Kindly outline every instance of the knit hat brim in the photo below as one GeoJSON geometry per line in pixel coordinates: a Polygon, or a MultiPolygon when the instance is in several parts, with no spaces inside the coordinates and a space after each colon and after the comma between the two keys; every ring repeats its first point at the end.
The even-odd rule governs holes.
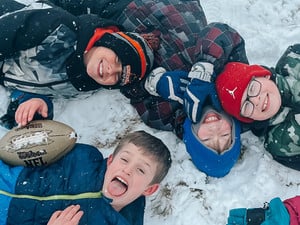
{"type": "Polygon", "coordinates": [[[250,82],[253,77],[258,77],[271,76],[271,72],[263,67],[258,65],[250,65],[242,63],[236,62],[231,62],[226,64],[223,71],[219,74],[216,80],[216,90],[222,106],[226,112],[242,122],[249,123],[253,122],[253,119],[248,118],[241,116],[240,112],[241,108],[242,100],[243,95],[250,82]]]}
{"type": "Polygon", "coordinates": [[[105,33],[99,40],[95,42],[95,46],[101,46],[109,48],[114,51],[121,61],[123,66],[123,74],[120,82],[121,86],[126,84],[131,83],[135,80],[141,79],[149,72],[153,65],[154,56],[152,51],[142,37],[135,33],[113,32],[115,33],[105,33]]]}

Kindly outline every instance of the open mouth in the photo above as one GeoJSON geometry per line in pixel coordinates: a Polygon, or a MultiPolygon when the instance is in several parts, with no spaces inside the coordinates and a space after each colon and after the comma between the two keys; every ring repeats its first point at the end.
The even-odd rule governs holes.
{"type": "Polygon", "coordinates": [[[128,187],[128,185],[126,181],[119,177],[115,177],[110,183],[108,187],[108,192],[109,190],[110,195],[117,197],[121,196],[122,195],[127,191],[128,187]]]}
{"type": "Polygon", "coordinates": [[[203,123],[209,123],[213,122],[218,121],[220,120],[220,116],[218,114],[211,112],[209,113],[205,116],[205,117],[203,121],[203,123]]]}

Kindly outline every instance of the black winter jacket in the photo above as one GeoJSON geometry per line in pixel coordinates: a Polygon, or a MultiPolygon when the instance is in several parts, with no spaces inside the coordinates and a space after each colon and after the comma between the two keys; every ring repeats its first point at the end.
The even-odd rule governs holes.
{"type": "Polygon", "coordinates": [[[0,59],[3,64],[1,77],[2,81],[6,87],[32,93],[43,94],[57,94],[65,96],[73,96],[80,92],[95,90],[102,87],[87,75],[83,60],[83,54],[88,42],[94,33],[95,28],[102,28],[107,26],[116,25],[116,23],[105,19],[102,19],[95,15],[84,15],[77,17],[64,10],[59,7],[50,5],[41,1],[30,4],[20,4],[21,1],[5,0],[3,14],[0,18],[0,59]]]}

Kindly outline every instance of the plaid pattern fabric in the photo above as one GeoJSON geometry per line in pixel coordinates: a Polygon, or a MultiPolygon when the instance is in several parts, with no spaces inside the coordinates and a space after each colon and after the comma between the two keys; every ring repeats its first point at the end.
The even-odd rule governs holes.
{"type": "MultiPolygon", "coordinates": [[[[228,61],[238,61],[248,63],[244,46],[244,41],[237,31],[225,24],[219,23],[212,23],[207,25],[206,19],[202,9],[196,1],[185,1],[183,5],[182,1],[174,0],[153,1],[147,0],[137,0],[130,3],[117,20],[128,30],[140,33],[147,33],[151,32],[160,36],[160,47],[155,56],[155,60],[156,66],[162,66],[168,70],[173,70],[180,69],[189,71],[193,64],[199,61],[207,61],[213,63],[215,67],[215,72],[219,73],[228,61]]],[[[175,118],[179,118],[176,113],[182,106],[177,103],[174,109],[174,103],[157,98],[147,97],[143,98],[139,95],[135,97],[136,93],[142,93],[135,87],[134,92],[127,90],[127,93],[131,93],[130,96],[123,91],[121,92],[131,99],[132,105],[134,106],[144,122],[151,127],[162,130],[174,131],[180,137],[182,133],[181,126],[184,120],[179,124],[175,118]]]]}
{"type": "Polygon", "coordinates": [[[198,57],[195,61],[206,61],[211,62],[214,66],[214,71],[216,74],[220,73],[228,62],[242,62],[248,64],[248,60],[246,55],[244,39],[240,35],[235,29],[226,24],[220,23],[212,23],[207,26],[199,33],[199,37],[200,37],[197,41],[197,49],[198,57]]]}
{"type": "MultiPolygon", "coordinates": [[[[173,70],[180,69],[189,71],[195,62],[202,61],[207,61],[214,64],[216,73],[220,72],[227,61],[237,61],[248,63],[244,47],[244,41],[238,33],[227,25],[219,23],[208,24],[203,10],[198,0],[136,0],[132,1],[126,0],[103,0],[100,4],[99,0],[92,0],[81,2],[69,0],[49,0],[75,14],[88,13],[95,13],[103,17],[113,19],[124,27],[126,31],[131,31],[139,33],[150,33],[160,37],[160,47],[155,56],[155,66],[161,66],[168,70],[173,70]]],[[[167,129],[172,130],[176,110],[172,108],[172,103],[161,100],[154,101],[151,96],[148,100],[149,97],[141,85],[134,84],[127,87],[123,87],[121,91],[126,97],[130,98],[133,105],[141,116],[145,123],[152,127],[159,129],[167,129]]]]}
{"type": "Polygon", "coordinates": [[[189,1],[167,0],[159,1],[141,0],[137,0],[131,2],[121,14],[117,21],[121,24],[128,30],[140,33],[146,33],[151,32],[160,37],[160,48],[155,56],[155,62],[157,66],[161,66],[169,70],[173,70],[180,69],[189,71],[194,63],[201,61],[209,61],[215,65],[215,72],[220,72],[227,61],[236,61],[248,63],[244,46],[244,41],[237,31],[225,24],[221,23],[212,23],[208,25],[203,10],[197,1],[189,1]]]}
{"type": "Polygon", "coordinates": [[[150,96],[142,101],[141,102],[133,103],[133,105],[137,111],[144,123],[149,126],[156,129],[168,131],[173,131],[177,134],[176,127],[180,133],[181,132],[182,126],[185,118],[185,114],[176,112],[182,110],[182,105],[177,102],[173,101],[166,101],[159,97],[150,96]]]}
{"type": "Polygon", "coordinates": [[[157,53],[155,59],[156,64],[164,67],[168,70],[180,69],[189,70],[195,61],[197,45],[196,45],[199,33],[207,24],[206,18],[202,8],[198,1],[160,0],[162,1],[144,0],[136,0],[131,2],[121,14],[117,20],[120,24],[124,26],[126,30],[133,31],[140,33],[147,33],[152,32],[160,36],[160,48],[157,53]]]}
{"type": "MultiPolygon", "coordinates": [[[[218,23],[212,23],[205,27],[199,34],[199,36],[204,37],[198,40],[196,48],[202,53],[198,57],[198,61],[208,61],[213,62],[215,70],[216,77],[227,62],[232,61],[238,61],[248,63],[245,51],[244,45],[244,41],[240,35],[233,29],[226,24],[218,23]]],[[[171,103],[162,101],[164,100],[157,101],[153,104],[149,104],[149,102],[152,102],[152,99],[148,100],[147,99],[137,104],[133,104],[136,108],[141,116],[143,121],[148,125],[155,128],[160,129],[166,129],[172,130],[171,125],[176,131],[174,120],[175,112],[169,104],[171,103]],[[140,107],[139,109],[136,107],[140,107]]],[[[134,95],[131,95],[131,99],[135,99],[134,95]]],[[[135,92],[138,89],[134,88],[135,92]]]]}

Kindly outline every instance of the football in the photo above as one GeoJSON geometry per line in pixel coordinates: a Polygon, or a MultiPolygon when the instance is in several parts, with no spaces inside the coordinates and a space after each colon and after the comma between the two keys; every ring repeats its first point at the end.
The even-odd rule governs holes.
{"type": "Polygon", "coordinates": [[[0,139],[0,159],[10,165],[17,166],[19,165],[29,167],[35,167],[48,165],[56,161],[72,149],[77,140],[77,135],[73,128],[63,123],[51,120],[38,120],[30,122],[27,126],[21,127],[16,127],[11,130],[0,139]]]}

